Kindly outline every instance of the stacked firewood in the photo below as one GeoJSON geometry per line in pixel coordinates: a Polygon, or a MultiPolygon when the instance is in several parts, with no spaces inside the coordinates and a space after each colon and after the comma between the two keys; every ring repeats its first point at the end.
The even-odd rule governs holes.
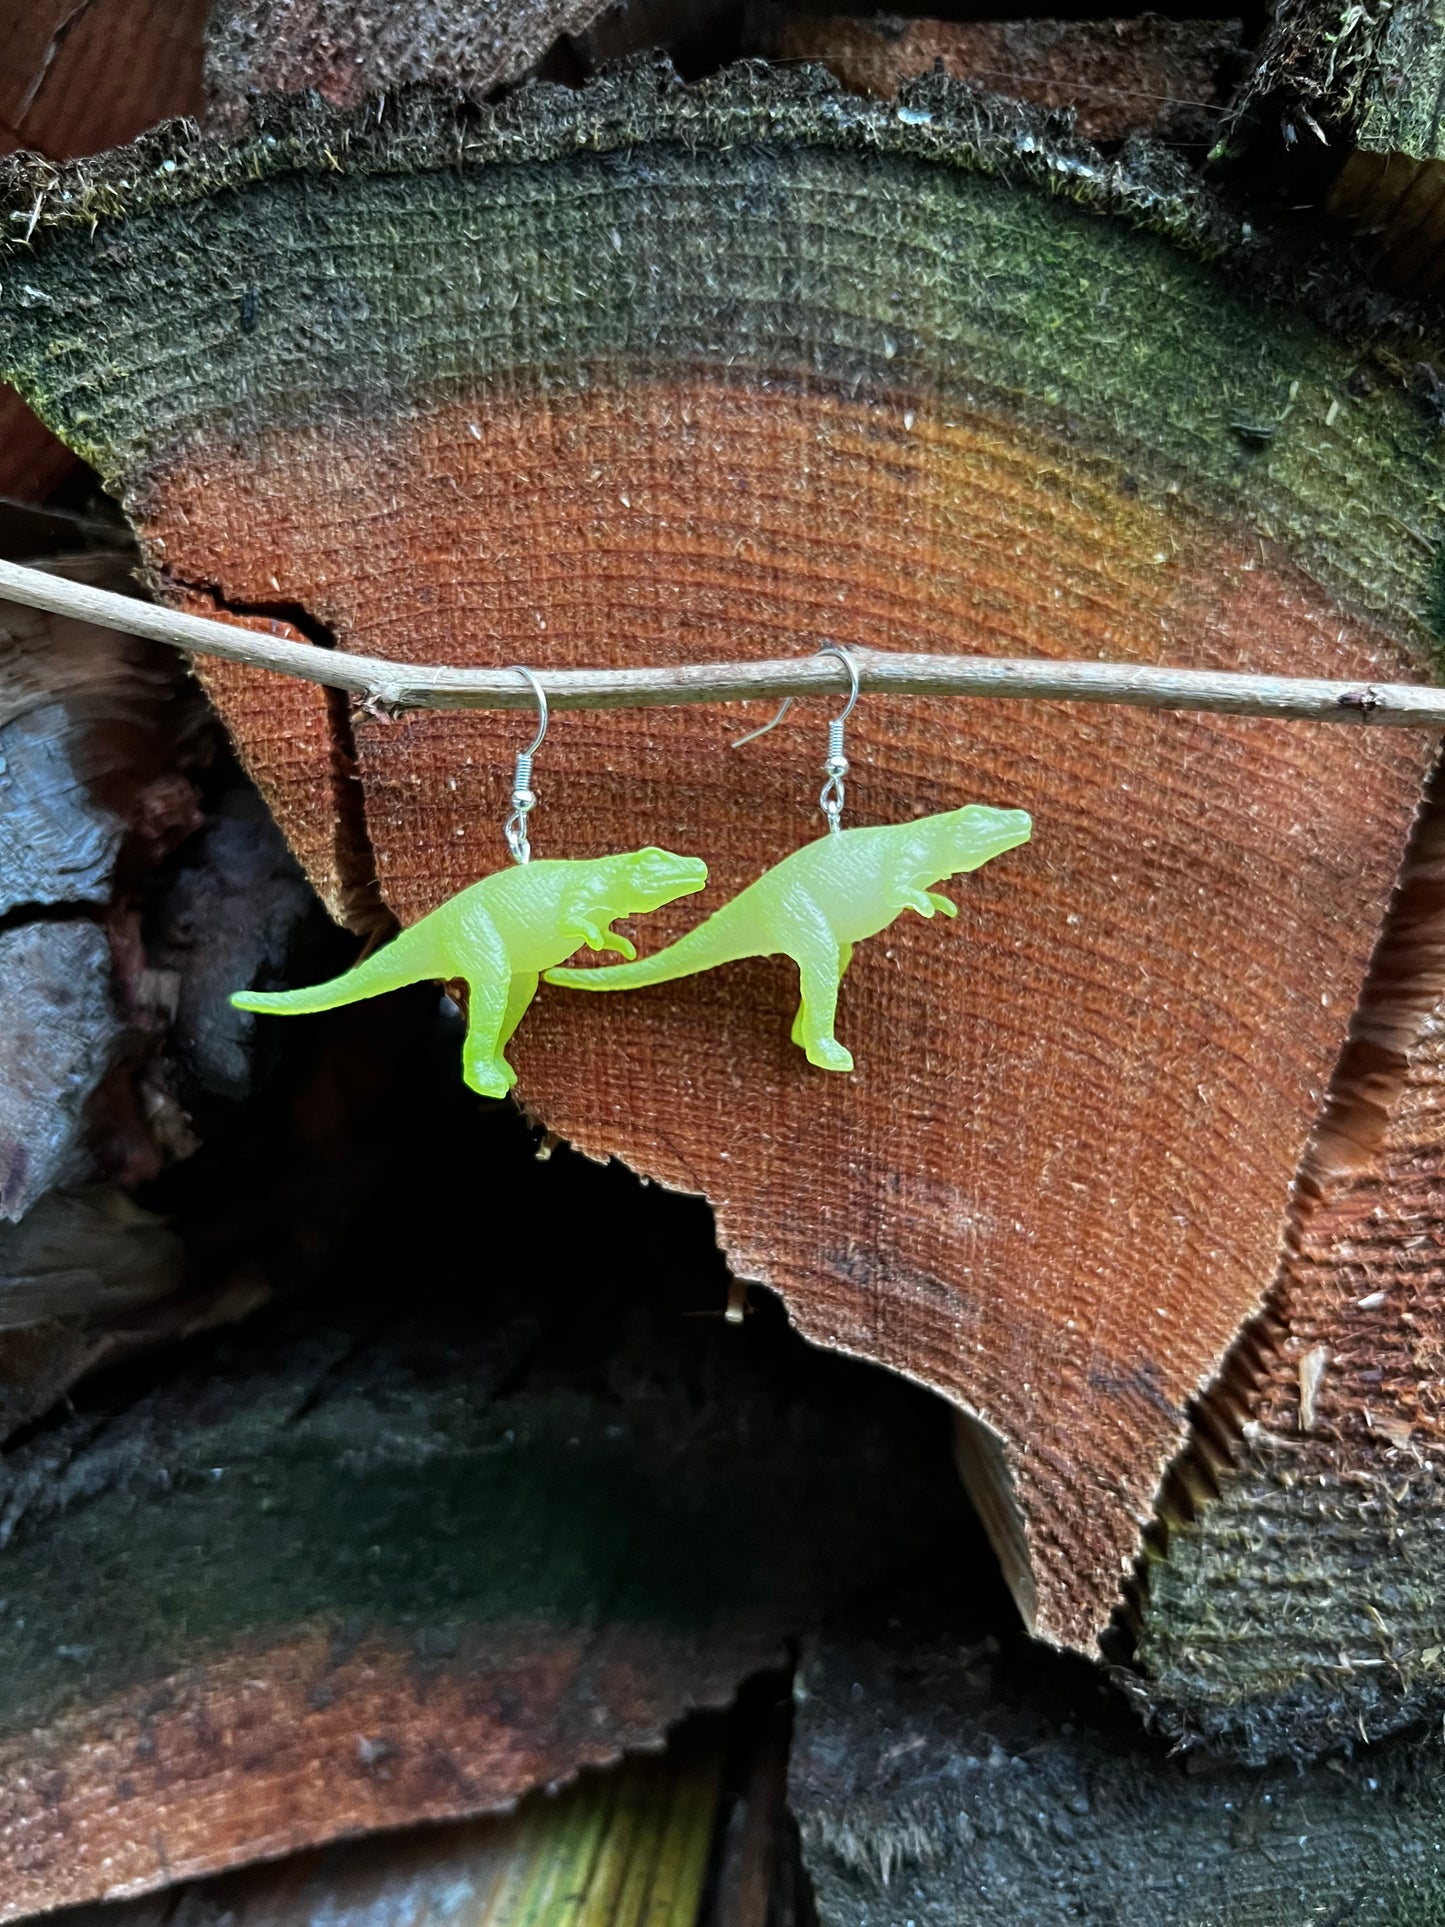
{"type": "MultiPolygon", "coordinates": [[[[290,1025],[242,1013],[228,994],[319,981],[499,864],[519,719],[354,705],[335,691],[0,606],[0,1922],[78,1906],[86,1927],[443,1920],[731,1927],[1429,1920],[1442,1888],[1445,1518],[1442,803],[1433,742],[1409,731],[868,695],[849,719],[849,822],[899,821],[973,800],[1029,809],[1032,844],[963,884],[957,923],[909,921],[859,949],[839,1005],[857,1069],[820,1073],[789,1041],[794,979],[767,958],[613,1000],[545,988],[515,1041],[516,1097],[482,1102],[459,1084],[460,1012],[438,985],[290,1025]]],[[[0,555],[254,629],[409,664],[670,665],[853,645],[1327,676],[1368,687],[1436,677],[1445,631],[1445,335],[1437,305],[1445,32],[1415,0],[1375,13],[1291,0],[1259,36],[1230,21],[871,18],[780,6],[579,0],[17,2],[0,45],[0,555]]],[[[727,747],[764,718],[697,708],[559,718],[538,760],[540,850],[587,857],[649,841],[707,857],[710,910],[812,833],[823,720],[804,703],[760,744],[727,747]]],[[[657,943],[697,920],[692,902],[648,920],[657,943]]]]}

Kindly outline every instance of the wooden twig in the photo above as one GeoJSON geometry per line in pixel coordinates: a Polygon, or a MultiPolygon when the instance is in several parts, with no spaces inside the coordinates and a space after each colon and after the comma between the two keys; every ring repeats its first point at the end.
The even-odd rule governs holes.
{"type": "MultiPolygon", "coordinates": [[[[1445,729],[1445,689],[1431,685],[1356,683],[1106,663],[889,652],[860,648],[853,651],[864,693],[1090,702],[1164,710],[1215,712],[1277,719],[1445,729]]],[[[203,654],[348,691],[364,706],[386,714],[418,709],[530,709],[535,701],[529,686],[509,668],[419,667],[283,639],[230,623],[198,617],[0,560],[0,598],[203,654]]],[[[659,667],[537,670],[552,708],[589,710],[731,702],[838,692],[847,688],[847,673],[835,657],[811,657],[659,667]]]]}

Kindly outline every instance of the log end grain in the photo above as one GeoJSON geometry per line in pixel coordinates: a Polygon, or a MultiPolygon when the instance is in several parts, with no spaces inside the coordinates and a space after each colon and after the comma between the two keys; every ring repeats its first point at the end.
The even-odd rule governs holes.
{"type": "MultiPolygon", "coordinates": [[[[0,306],[0,346],[57,422],[90,438],[176,595],[199,583],[234,611],[288,605],[340,642],[402,662],[676,663],[845,642],[1400,680],[1429,673],[1434,557],[1409,531],[1429,524],[1440,459],[1427,425],[1397,390],[1352,386],[1353,351],[1161,238],[1039,190],[1064,177],[974,99],[939,82],[909,112],[747,72],[692,92],[638,78],[472,118],[462,167],[449,121],[354,135],[346,169],[200,149],[100,227],[115,254],[55,203],[25,269],[42,302],[0,306]],[[147,371],[96,390],[93,355],[49,353],[56,323],[100,298],[118,333],[110,366],[147,371]]],[[[915,700],[863,703],[850,724],[853,820],[894,820],[975,800],[1030,809],[1034,844],[967,881],[958,924],[908,922],[860,949],[841,1008],[856,1075],[821,1079],[787,1042],[795,984],[763,960],[621,1000],[543,993],[517,1043],[522,1098],[557,1134],[710,1201],[733,1269],[776,1286],[808,1335],[933,1386],[1001,1441],[1043,1636],[1087,1648],[1107,1622],[1196,1396],[1274,1275],[1291,1181],[1341,1043],[1416,804],[1426,751],[1401,733],[915,700]]],[[[538,850],[590,855],[652,839],[710,862],[713,907],[811,832],[821,723],[806,712],[734,755],[735,720],[700,710],[559,720],[539,761],[538,850]]],[[[515,718],[357,718],[356,769],[382,896],[405,923],[499,862],[515,718]]],[[[293,696],[239,689],[222,704],[297,849],[337,848],[331,768],[276,748],[293,696]]],[[[654,919],[659,942],[683,928],[683,910],[654,919]]]]}

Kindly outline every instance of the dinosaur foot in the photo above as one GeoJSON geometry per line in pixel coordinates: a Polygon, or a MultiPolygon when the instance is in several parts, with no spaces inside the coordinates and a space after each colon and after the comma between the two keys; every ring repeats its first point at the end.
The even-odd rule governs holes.
{"type": "Polygon", "coordinates": [[[819,1068],[837,1072],[848,1072],[854,1069],[854,1060],[850,1052],[833,1037],[805,1043],[804,1048],[809,1062],[819,1068]]]}
{"type": "Polygon", "coordinates": [[[464,1061],[463,1074],[465,1083],[478,1094],[496,1098],[505,1097],[517,1081],[516,1073],[504,1059],[477,1061],[464,1061]]]}

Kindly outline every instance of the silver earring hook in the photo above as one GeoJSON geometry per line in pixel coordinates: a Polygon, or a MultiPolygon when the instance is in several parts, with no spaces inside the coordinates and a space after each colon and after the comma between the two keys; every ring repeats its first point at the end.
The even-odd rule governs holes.
{"type": "MultiPolygon", "coordinates": [[[[851,651],[841,645],[825,644],[815,653],[833,656],[846,667],[850,680],[850,694],[844,710],[829,722],[828,753],[823,768],[827,780],[820,794],[819,802],[830,831],[839,832],[845,799],[844,780],[850,766],[844,750],[844,727],[858,700],[860,689],[859,670],[851,651]]],[[[770,721],[733,742],[732,747],[738,748],[768,733],[782,721],[795,699],[788,696],[770,721]]]]}
{"type": "MultiPolygon", "coordinates": [[[[841,645],[822,645],[816,653],[833,655],[844,663],[850,673],[851,691],[848,703],[837,722],[844,722],[851,713],[859,695],[859,680],[856,664],[850,652],[841,645]]],[[[767,734],[780,723],[793,705],[796,698],[789,696],[783,702],[773,717],[765,724],[733,741],[730,747],[739,748],[767,734]]]]}
{"type": "Polygon", "coordinates": [[[512,670],[524,678],[530,686],[537,703],[538,727],[531,743],[516,756],[512,797],[512,811],[504,827],[505,840],[514,862],[525,866],[531,859],[531,848],[527,833],[528,816],[538,800],[531,786],[533,760],[547,733],[549,714],[545,692],[536,674],[524,665],[511,665],[512,670]]]}
{"type": "Polygon", "coordinates": [[[795,699],[790,696],[785,698],[776,713],[769,721],[750,732],[732,741],[731,747],[737,749],[760,738],[771,731],[781,722],[792,706],[795,699]]]}

